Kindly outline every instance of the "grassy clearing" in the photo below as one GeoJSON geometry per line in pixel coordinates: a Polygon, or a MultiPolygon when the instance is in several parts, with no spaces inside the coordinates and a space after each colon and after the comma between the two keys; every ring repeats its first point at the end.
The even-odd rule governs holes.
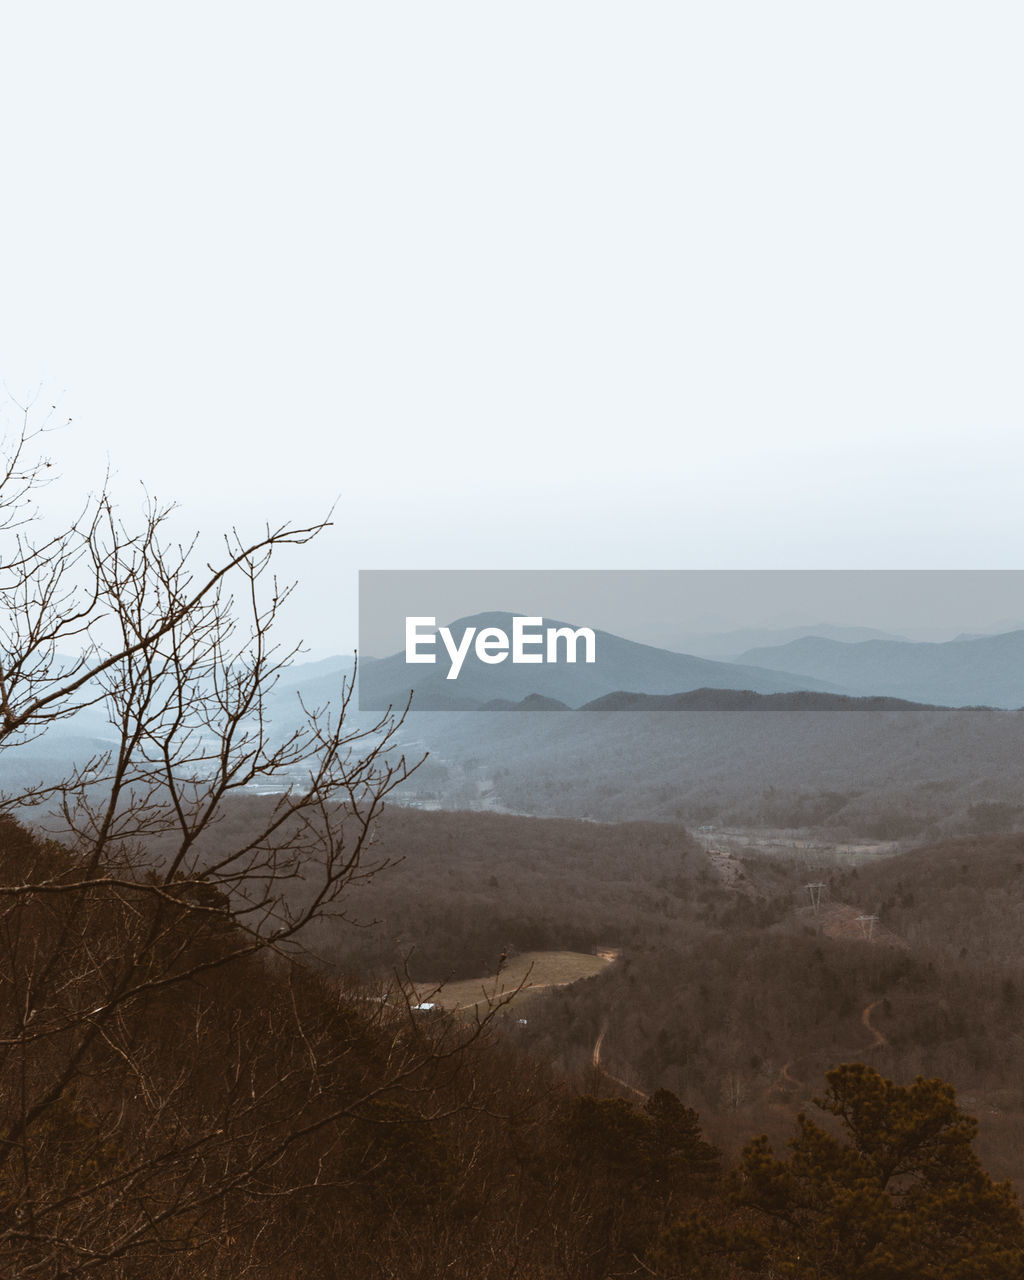
{"type": "Polygon", "coordinates": [[[434,994],[421,984],[420,989],[421,999],[429,1000],[447,1010],[484,1008],[487,1004],[525,983],[523,989],[511,1003],[518,1004],[536,992],[551,986],[568,984],[601,972],[610,961],[592,954],[558,951],[538,951],[520,954],[509,960],[500,974],[447,984],[434,994]]]}

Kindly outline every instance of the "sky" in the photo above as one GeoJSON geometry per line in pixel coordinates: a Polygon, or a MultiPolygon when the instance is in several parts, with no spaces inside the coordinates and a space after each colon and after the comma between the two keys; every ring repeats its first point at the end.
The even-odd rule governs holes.
{"type": "Polygon", "coordinates": [[[54,3],[5,8],[0,81],[0,368],[11,426],[25,403],[70,425],[49,439],[60,482],[48,499],[57,515],[111,472],[125,512],[138,510],[142,488],[179,503],[180,529],[204,534],[333,517],[333,527],[281,566],[299,581],[282,638],[305,637],[312,658],[354,647],[358,569],[1003,569],[1020,567],[1024,397],[1024,179],[1020,165],[1024,12],[1013,3],[602,2],[197,4],[54,3]]]}

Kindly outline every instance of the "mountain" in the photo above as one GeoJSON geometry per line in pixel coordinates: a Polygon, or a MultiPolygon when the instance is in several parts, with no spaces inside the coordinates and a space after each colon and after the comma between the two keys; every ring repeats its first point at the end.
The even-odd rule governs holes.
{"type": "Polygon", "coordinates": [[[967,632],[963,632],[952,638],[958,640],[974,639],[997,635],[1024,629],[1024,619],[1019,618],[1007,619],[967,632]]]}
{"type": "MultiPolygon", "coordinates": [[[[278,690],[310,687],[316,681],[333,681],[335,685],[339,685],[343,676],[351,676],[353,664],[353,655],[335,655],[316,661],[295,664],[282,672],[277,686],[278,690]]],[[[360,664],[369,664],[373,659],[360,657],[360,664]]]]}
{"type": "MultiPolygon", "coordinates": [[[[847,695],[804,691],[769,694],[759,694],[747,690],[713,689],[703,688],[685,693],[658,695],[617,692],[587,703],[580,709],[586,711],[624,711],[783,711],[790,712],[847,711],[852,712],[875,711],[922,710],[921,704],[900,699],[881,697],[855,697],[847,695]]],[[[519,707],[524,710],[535,709],[528,698],[519,707]]]]}
{"type": "Polygon", "coordinates": [[[508,710],[527,711],[566,711],[571,709],[565,704],[556,699],[548,698],[538,694],[531,694],[517,703],[502,699],[496,699],[484,704],[479,710],[484,711],[504,711],[508,710]]]}
{"type": "Polygon", "coordinates": [[[873,640],[850,644],[817,637],[806,637],[781,646],[751,649],[739,656],[738,663],[802,675],[837,686],[847,693],[879,695],[948,706],[989,706],[1014,709],[1024,706],[1024,629],[1003,634],[935,643],[873,640]]]}
{"type": "Polygon", "coordinates": [[[856,876],[844,875],[835,886],[837,895],[866,911],[880,914],[886,923],[914,946],[945,954],[948,959],[969,958],[988,964],[1020,964],[1020,922],[1024,912],[1024,833],[991,836],[972,834],[959,840],[924,846],[899,856],[860,866],[856,876]]]}
{"type": "Polygon", "coordinates": [[[740,655],[754,648],[776,647],[809,636],[814,636],[849,643],[854,643],[873,639],[899,641],[906,637],[873,628],[819,623],[781,628],[745,628],[713,633],[688,632],[658,637],[668,649],[724,661],[741,661],[740,655]]]}
{"type": "MultiPolygon", "coordinates": [[[[747,689],[760,694],[810,689],[826,692],[846,692],[820,679],[679,654],[625,639],[607,632],[596,631],[596,663],[514,664],[508,660],[491,666],[469,654],[456,681],[447,679],[449,661],[440,639],[436,647],[438,659],[434,665],[408,665],[403,652],[381,659],[359,673],[360,707],[364,710],[404,704],[412,687],[415,711],[476,709],[496,700],[515,704],[535,693],[576,708],[601,696],[623,690],[652,694],[668,694],[703,688],[747,689]]],[[[467,627],[496,627],[511,635],[513,614],[501,612],[476,614],[449,624],[457,640],[467,627]]],[[[544,627],[571,625],[544,619],[544,627]]]]}

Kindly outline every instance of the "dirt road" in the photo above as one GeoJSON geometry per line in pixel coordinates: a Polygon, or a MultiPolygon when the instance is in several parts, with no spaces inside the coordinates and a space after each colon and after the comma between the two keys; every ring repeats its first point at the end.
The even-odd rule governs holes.
{"type": "Polygon", "coordinates": [[[601,1064],[601,1049],[607,1030],[607,1022],[602,1027],[595,1042],[592,1055],[592,1065],[606,1078],[616,1084],[642,1099],[647,1099],[647,1094],[608,1072],[601,1064]]]}
{"type": "Polygon", "coordinates": [[[862,1013],[861,1019],[863,1026],[873,1035],[873,1042],[870,1048],[879,1048],[888,1047],[889,1043],[885,1036],[875,1027],[871,1024],[870,1017],[872,1012],[882,1001],[876,1000],[865,1007],[862,1013]]]}

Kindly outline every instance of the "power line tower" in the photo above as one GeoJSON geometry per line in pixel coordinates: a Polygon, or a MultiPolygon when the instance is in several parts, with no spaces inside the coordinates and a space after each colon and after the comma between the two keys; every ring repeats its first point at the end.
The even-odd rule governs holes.
{"type": "Polygon", "coordinates": [[[863,914],[857,917],[857,922],[860,924],[863,936],[870,942],[872,939],[875,925],[880,921],[878,915],[872,914],[871,915],[863,914]]]}
{"type": "Polygon", "coordinates": [[[824,881],[809,883],[804,886],[808,892],[810,897],[810,902],[814,912],[815,918],[819,915],[823,892],[827,887],[824,881]]]}

